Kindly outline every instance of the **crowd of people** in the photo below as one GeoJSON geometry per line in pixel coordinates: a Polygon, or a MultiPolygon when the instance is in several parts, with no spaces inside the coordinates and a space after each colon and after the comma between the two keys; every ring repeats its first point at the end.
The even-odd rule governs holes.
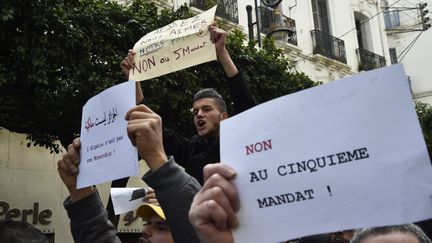
{"type": "MultiPolygon", "coordinates": [[[[160,242],[194,242],[213,243],[220,242],[227,243],[234,242],[232,230],[241,225],[236,215],[241,205],[238,192],[233,182],[237,172],[225,164],[220,163],[219,144],[219,125],[221,121],[228,118],[227,108],[224,99],[213,89],[204,89],[197,92],[193,100],[193,121],[198,134],[190,138],[186,138],[163,126],[161,117],[146,104],[140,85],[137,82],[137,100],[139,104],[128,111],[125,118],[128,122],[127,131],[130,140],[137,148],[139,156],[148,165],[149,171],[141,177],[153,190],[148,192],[136,214],[146,220],[139,242],[151,243],[160,242]]],[[[75,243],[91,242],[120,242],[116,229],[111,222],[98,194],[96,187],[88,187],[77,189],[77,177],[79,171],[81,139],[76,138],[68,147],[62,159],[58,161],[58,173],[71,195],[63,202],[71,223],[71,230],[75,243]]],[[[325,238],[317,236],[307,237],[294,240],[292,242],[345,242],[362,243],[395,242],[427,243],[431,242],[421,229],[413,224],[395,226],[377,227],[326,234],[325,238]]],[[[227,33],[216,26],[209,26],[211,41],[215,44],[217,56],[227,76],[227,83],[233,99],[235,113],[241,112],[254,106],[255,103],[243,74],[234,64],[225,46],[227,33]]],[[[134,53],[131,49],[121,64],[122,71],[128,78],[129,70],[134,67],[134,53]]]]}

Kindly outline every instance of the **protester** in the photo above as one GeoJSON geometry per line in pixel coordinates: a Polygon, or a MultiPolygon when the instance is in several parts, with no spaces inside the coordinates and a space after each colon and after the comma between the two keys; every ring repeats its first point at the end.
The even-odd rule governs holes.
{"type": "Polygon", "coordinates": [[[388,226],[378,227],[366,228],[359,230],[355,233],[354,237],[351,241],[351,243],[407,243],[431,243],[431,241],[419,227],[413,224],[406,224],[402,225],[388,226]]]}
{"type": "MultiPolygon", "coordinates": [[[[224,99],[213,89],[205,89],[197,92],[194,97],[192,106],[193,108],[194,124],[198,134],[188,139],[180,135],[169,129],[164,128],[163,133],[163,140],[166,154],[174,156],[177,162],[185,168],[186,172],[195,177],[202,185],[203,181],[202,171],[203,167],[207,164],[220,162],[219,143],[219,122],[229,117],[224,99]]],[[[233,62],[225,46],[227,35],[225,31],[214,26],[209,27],[211,41],[215,44],[217,56],[228,78],[228,86],[234,105],[234,115],[254,106],[255,102],[244,78],[244,76],[237,68],[233,62]]],[[[130,69],[134,67],[134,51],[131,49],[121,64],[122,71],[128,79],[130,69]]],[[[137,92],[137,99],[145,97],[137,92]]],[[[137,91],[141,85],[137,82],[137,91]]]]}
{"type": "MultiPolygon", "coordinates": [[[[128,122],[127,132],[132,144],[137,147],[139,155],[147,164],[150,169],[143,177],[144,181],[155,190],[157,198],[165,214],[174,242],[199,242],[196,234],[188,220],[188,213],[193,197],[200,187],[199,183],[176,164],[173,157],[166,157],[162,142],[162,126],[160,117],[145,105],[139,105],[129,110],[126,115],[128,122]]],[[[79,150],[81,145],[78,137],[68,147],[62,159],[58,161],[58,171],[63,182],[69,190],[70,196],[66,199],[64,204],[71,222],[71,229],[75,242],[120,242],[113,224],[108,220],[107,213],[102,204],[95,187],[76,188],[80,157],[79,150]]]]}
{"type": "Polygon", "coordinates": [[[27,243],[31,242],[32,243],[48,243],[49,241],[47,237],[39,230],[30,224],[26,222],[9,220],[0,220],[0,243],[27,243]]]}
{"type": "Polygon", "coordinates": [[[349,243],[350,241],[353,237],[355,230],[342,230],[344,231],[339,231],[330,233],[314,235],[310,236],[302,237],[298,239],[297,240],[298,243],[349,243]]]}
{"type": "Polygon", "coordinates": [[[138,240],[139,243],[174,243],[169,226],[168,225],[163,211],[161,207],[150,203],[145,203],[140,206],[137,210],[137,215],[142,218],[146,221],[146,223],[143,228],[142,232],[142,236],[138,240]]]}

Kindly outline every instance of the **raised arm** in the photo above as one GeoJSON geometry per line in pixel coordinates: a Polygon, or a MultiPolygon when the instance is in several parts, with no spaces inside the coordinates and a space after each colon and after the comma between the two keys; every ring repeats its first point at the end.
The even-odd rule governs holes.
{"type": "Polygon", "coordinates": [[[63,182],[69,191],[70,195],[65,201],[64,204],[71,222],[71,230],[75,243],[98,242],[111,242],[119,243],[120,241],[116,234],[116,230],[112,223],[108,219],[107,213],[97,193],[93,187],[88,187],[77,189],[77,178],[79,171],[80,156],[79,152],[81,144],[79,138],[77,138],[68,146],[67,151],[58,162],[58,172],[63,182]]]}
{"type": "Polygon", "coordinates": [[[128,111],[126,115],[126,120],[128,120],[128,135],[131,141],[137,148],[140,156],[147,164],[150,169],[143,178],[145,182],[155,190],[157,198],[164,212],[171,230],[172,236],[176,242],[183,242],[198,243],[199,240],[188,219],[188,213],[193,197],[200,187],[198,182],[175,163],[172,156],[168,158],[165,154],[162,138],[162,122],[160,117],[145,105],[140,105],[128,111]]]}
{"type": "Polygon", "coordinates": [[[227,33],[223,30],[219,28],[212,24],[209,28],[211,41],[215,44],[217,56],[228,78],[228,87],[230,91],[234,104],[234,110],[233,115],[237,114],[252,107],[256,105],[256,103],[249,88],[246,80],[243,74],[238,70],[230,56],[226,46],[227,33]]]}
{"type": "Polygon", "coordinates": [[[219,28],[212,24],[209,28],[211,41],[215,44],[216,52],[219,61],[223,67],[224,70],[228,78],[229,77],[230,78],[238,74],[239,72],[237,68],[231,58],[228,51],[227,52],[226,45],[227,33],[223,30],[219,28]]]}
{"type": "Polygon", "coordinates": [[[87,187],[79,189],[76,188],[77,182],[77,178],[79,171],[80,157],[79,150],[81,145],[80,143],[80,139],[76,137],[68,147],[66,152],[63,156],[61,160],[58,161],[58,171],[61,178],[63,182],[67,188],[70,194],[70,200],[73,202],[78,201],[88,196],[94,192],[93,187],[87,187]]]}

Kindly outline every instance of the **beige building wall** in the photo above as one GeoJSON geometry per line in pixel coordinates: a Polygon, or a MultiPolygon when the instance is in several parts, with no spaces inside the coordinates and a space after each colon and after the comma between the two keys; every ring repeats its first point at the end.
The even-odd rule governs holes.
{"type": "MultiPolygon", "coordinates": [[[[66,212],[63,207],[63,201],[69,194],[66,188],[63,184],[57,172],[57,161],[61,158],[62,154],[50,154],[49,150],[39,147],[27,147],[26,135],[11,132],[5,128],[0,127],[0,220],[7,217],[13,220],[18,221],[24,220],[31,224],[45,233],[49,233],[54,234],[54,242],[71,243],[73,242],[72,236],[70,232],[69,220],[66,212]]],[[[143,226],[142,220],[135,218],[135,221],[129,222],[134,217],[129,217],[125,214],[120,216],[120,220],[118,228],[118,232],[140,232],[143,226]]],[[[105,183],[97,186],[105,206],[107,204],[109,192],[109,183],[105,183]]],[[[138,176],[133,177],[129,180],[128,187],[141,187],[146,186],[138,176]]],[[[149,169],[140,162],[140,176],[149,169]]]]}

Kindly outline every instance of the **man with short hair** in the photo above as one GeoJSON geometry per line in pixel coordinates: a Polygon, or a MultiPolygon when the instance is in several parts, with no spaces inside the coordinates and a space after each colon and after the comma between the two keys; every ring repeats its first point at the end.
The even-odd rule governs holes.
{"type": "MultiPolygon", "coordinates": [[[[188,139],[171,130],[164,127],[163,132],[163,143],[167,155],[172,155],[180,166],[185,168],[186,172],[196,178],[200,184],[203,184],[203,178],[202,171],[204,166],[211,163],[216,163],[220,162],[219,142],[219,126],[220,122],[228,117],[227,109],[224,99],[213,89],[204,89],[199,91],[195,94],[192,106],[194,124],[198,134],[188,139]]],[[[233,101],[235,115],[254,106],[255,102],[245,80],[244,76],[237,68],[233,62],[225,46],[227,35],[225,31],[213,25],[209,27],[211,41],[215,44],[217,56],[219,61],[222,65],[228,80],[227,84],[233,101]]],[[[129,70],[134,67],[134,51],[130,49],[128,54],[121,64],[122,71],[127,78],[129,77],[129,70]]],[[[137,82],[137,101],[144,98],[140,88],[140,84],[137,82]]]]}
{"type": "Polygon", "coordinates": [[[161,207],[159,206],[148,203],[143,203],[137,210],[137,215],[142,218],[146,221],[142,230],[142,234],[138,241],[140,243],[174,243],[171,233],[170,228],[167,222],[163,211],[161,207]]]}
{"type": "Polygon", "coordinates": [[[33,226],[27,222],[20,221],[6,220],[0,220],[0,243],[26,243],[30,242],[33,243],[48,243],[49,239],[38,229],[33,226]]]}
{"type": "Polygon", "coordinates": [[[431,243],[431,241],[419,227],[413,224],[406,224],[402,225],[388,226],[365,228],[359,230],[355,233],[354,237],[351,241],[351,243],[431,243]]]}

